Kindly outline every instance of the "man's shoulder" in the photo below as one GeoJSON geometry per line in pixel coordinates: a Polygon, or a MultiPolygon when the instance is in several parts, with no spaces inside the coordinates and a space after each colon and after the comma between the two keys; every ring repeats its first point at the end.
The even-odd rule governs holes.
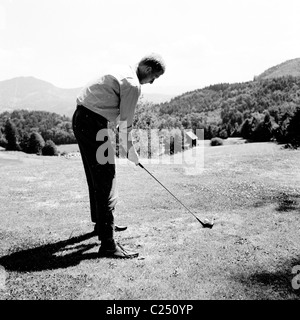
{"type": "Polygon", "coordinates": [[[135,72],[133,68],[129,65],[112,65],[107,71],[107,75],[110,75],[114,77],[121,83],[123,82],[135,85],[137,84],[137,77],[135,72]]]}

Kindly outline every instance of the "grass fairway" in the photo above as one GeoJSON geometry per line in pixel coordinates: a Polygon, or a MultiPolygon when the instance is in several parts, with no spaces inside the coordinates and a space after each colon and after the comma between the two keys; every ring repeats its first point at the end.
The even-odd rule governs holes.
{"type": "Polygon", "coordinates": [[[14,152],[0,151],[0,220],[0,264],[6,271],[5,285],[0,288],[0,299],[165,299],[218,299],[300,299],[300,290],[292,288],[293,267],[300,264],[300,151],[283,150],[277,145],[271,143],[228,145],[220,147],[205,147],[205,170],[199,175],[187,175],[181,165],[144,165],[200,218],[216,218],[213,230],[205,229],[156,182],[141,168],[119,162],[117,169],[118,178],[119,202],[115,215],[116,223],[128,225],[128,230],[115,236],[126,247],[140,251],[140,258],[131,260],[115,260],[96,257],[99,245],[96,237],[90,237],[93,226],[90,221],[87,186],[80,158],[42,157],[14,152]]]}

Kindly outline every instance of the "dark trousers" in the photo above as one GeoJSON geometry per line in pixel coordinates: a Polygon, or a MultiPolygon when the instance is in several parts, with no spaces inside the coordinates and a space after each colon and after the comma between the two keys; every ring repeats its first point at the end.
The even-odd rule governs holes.
{"type": "Polygon", "coordinates": [[[109,240],[113,239],[114,223],[114,218],[113,214],[117,201],[115,164],[114,159],[114,151],[108,136],[108,121],[103,117],[91,111],[83,106],[77,106],[72,121],[74,134],[78,143],[82,158],[88,186],[89,194],[91,217],[92,222],[97,223],[97,229],[99,240],[109,240]],[[102,136],[107,136],[101,141],[97,141],[96,137],[101,129],[102,136]],[[108,161],[103,161],[108,154],[113,155],[108,161]],[[102,154],[102,158],[98,155],[104,148],[106,153],[102,154]]]}

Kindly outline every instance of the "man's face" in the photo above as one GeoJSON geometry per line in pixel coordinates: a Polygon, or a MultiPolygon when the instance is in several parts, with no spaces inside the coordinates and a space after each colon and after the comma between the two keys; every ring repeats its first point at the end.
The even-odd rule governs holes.
{"type": "Polygon", "coordinates": [[[158,72],[152,72],[152,69],[148,67],[143,66],[139,68],[139,75],[138,73],[140,83],[141,85],[150,83],[151,84],[163,74],[163,72],[162,71],[158,72]]]}

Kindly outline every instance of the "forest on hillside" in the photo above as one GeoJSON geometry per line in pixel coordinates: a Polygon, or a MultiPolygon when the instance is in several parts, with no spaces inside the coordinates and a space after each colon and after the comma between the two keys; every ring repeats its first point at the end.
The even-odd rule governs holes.
{"type": "MultiPolygon", "coordinates": [[[[29,153],[41,153],[43,146],[50,147],[54,150],[50,151],[51,155],[57,154],[55,147],[56,145],[77,143],[73,133],[71,120],[68,117],[44,111],[16,110],[12,112],[7,111],[0,114],[0,145],[8,150],[12,150],[23,151],[29,153]]],[[[45,153],[49,152],[47,148],[45,153]]]]}
{"type": "Polygon", "coordinates": [[[299,139],[300,121],[299,117],[300,99],[300,77],[282,77],[278,78],[231,84],[226,83],[218,84],[186,93],[173,99],[169,102],[146,108],[142,106],[136,122],[136,126],[149,126],[160,129],[171,128],[192,129],[196,134],[196,129],[204,128],[204,136],[206,140],[215,137],[225,138],[238,136],[253,141],[266,141],[275,140],[281,143],[291,143],[296,146],[299,139]]]}
{"type": "MultiPolygon", "coordinates": [[[[154,104],[140,100],[136,109],[133,126],[138,130],[158,129],[165,141],[175,135],[175,141],[180,141],[179,137],[184,130],[191,129],[195,134],[197,129],[204,129],[204,139],[220,138],[224,139],[231,137],[241,137],[250,141],[276,141],[296,148],[300,146],[300,77],[285,77],[232,84],[224,83],[209,86],[205,88],[185,93],[167,102],[159,104],[154,104]]],[[[70,118],[53,113],[42,111],[16,110],[12,112],[4,112],[0,114],[0,146],[10,150],[18,150],[34,152],[36,151],[27,147],[31,140],[39,140],[42,147],[46,141],[55,145],[76,143],[70,118]]],[[[180,151],[185,144],[184,140],[176,150],[180,151]]],[[[136,142],[140,143],[138,134],[134,134],[136,142]]]]}

